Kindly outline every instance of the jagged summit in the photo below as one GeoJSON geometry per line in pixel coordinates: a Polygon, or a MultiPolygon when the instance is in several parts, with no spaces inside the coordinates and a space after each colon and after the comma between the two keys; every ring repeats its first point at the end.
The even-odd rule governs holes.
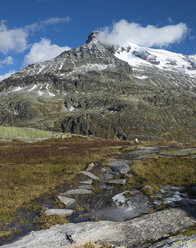
{"type": "Polygon", "coordinates": [[[92,32],[88,37],[87,41],[86,42],[87,44],[91,42],[93,40],[99,41],[98,40],[97,36],[99,32],[97,31],[92,31],[92,32]]]}
{"type": "Polygon", "coordinates": [[[133,44],[125,46],[105,44],[99,41],[96,30],[90,34],[86,43],[63,53],[51,60],[31,65],[0,83],[0,125],[4,124],[34,127],[98,136],[108,138],[128,139],[138,137],[142,139],[161,139],[194,140],[196,136],[196,123],[195,119],[196,107],[196,56],[186,56],[159,49],[144,48],[133,44]]]}

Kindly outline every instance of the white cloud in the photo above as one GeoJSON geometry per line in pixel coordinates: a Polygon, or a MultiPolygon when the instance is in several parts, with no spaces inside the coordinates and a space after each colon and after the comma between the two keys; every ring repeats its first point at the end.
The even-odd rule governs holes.
{"type": "Polygon", "coordinates": [[[57,18],[52,18],[46,19],[45,21],[41,22],[46,25],[48,24],[52,24],[65,23],[71,21],[71,19],[68,15],[67,17],[60,18],[56,17],[57,18]]]}
{"type": "Polygon", "coordinates": [[[59,18],[60,17],[48,18],[49,19],[39,21],[34,23],[30,25],[25,26],[24,28],[27,32],[31,31],[35,31],[34,32],[44,28],[47,25],[53,25],[61,23],[66,23],[72,20],[71,19],[68,15],[67,17],[63,17],[59,18]]]}
{"type": "Polygon", "coordinates": [[[6,21],[4,20],[0,21],[0,53],[6,54],[9,52],[22,52],[24,51],[28,48],[27,39],[30,33],[37,31],[38,31],[43,28],[47,25],[56,25],[56,24],[69,22],[72,19],[68,16],[66,17],[58,18],[60,17],[51,18],[37,22],[34,23],[30,25],[25,26],[21,28],[12,29],[8,29],[6,25],[6,21]]]}
{"type": "Polygon", "coordinates": [[[98,35],[98,37],[102,43],[111,44],[115,44],[124,45],[130,43],[134,43],[138,45],[150,47],[155,46],[160,47],[164,46],[168,46],[168,45],[176,42],[180,42],[187,34],[189,30],[185,23],[181,23],[174,25],[169,25],[161,27],[158,27],[151,25],[144,27],[137,23],[132,22],[130,23],[123,19],[116,23],[114,23],[111,30],[107,27],[102,30],[98,35]]]}
{"type": "Polygon", "coordinates": [[[0,60],[0,67],[5,64],[6,65],[13,64],[14,62],[13,57],[9,56],[7,56],[7,58],[6,56],[4,60],[0,60]]]}
{"type": "Polygon", "coordinates": [[[0,82],[5,79],[12,75],[13,74],[17,72],[15,71],[8,71],[10,72],[3,74],[5,75],[0,75],[0,82]]]}
{"type": "Polygon", "coordinates": [[[5,21],[1,21],[0,24],[0,53],[6,54],[11,51],[19,52],[23,52],[27,47],[27,42],[26,40],[28,33],[21,28],[17,29],[12,29],[8,30],[5,24],[5,21]]]}
{"type": "Polygon", "coordinates": [[[61,47],[55,44],[51,44],[51,41],[47,39],[43,38],[42,38],[40,42],[37,42],[33,44],[29,53],[25,56],[23,65],[26,66],[34,63],[41,62],[52,59],[59,55],[61,53],[66,50],[70,50],[70,47],[64,46],[65,47],[61,47]]]}

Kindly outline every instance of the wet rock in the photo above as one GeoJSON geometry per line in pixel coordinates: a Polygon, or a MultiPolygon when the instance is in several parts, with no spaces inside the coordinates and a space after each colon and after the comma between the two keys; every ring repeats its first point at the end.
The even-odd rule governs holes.
{"type": "Polygon", "coordinates": [[[91,179],[88,180],[80,181],[81,184],[92,184],[93,180],[91,179]]]}
{"type": "Polygon", "coordinates": [[[78,188],[80,189],[84,189],[91,190],[92,188],[92,186],[91,185],[87,185],[83,184],[85,185],[79,185],[78,188]]]}
{"type": "Polygon", "coordinates": [[[121,174],[125,174],[129,172],[130,170],[129,166],[132,162],[128,160],[117,160],[115,161],[109,162],[109,165],[114,172],[121,174]]]}
{"type": "Polygon", "coordinates": [[[196,186],[192,186],[192,188],[191,188],[193,192],[196,192],[196,186]]]}
{"type": "Polygon", "coordinates": [[[109,205],[96,211],[95,216],[97,218],[103,220],[121,221],[135,217],[148,212],[152,207],[147,197],[143,195],[140,191],[136,190],[132,191],[127,191],[119,193],[112,197],[112,204],[109,205]]]}
{"type": "Polygon", "coordinates": [[[141,192],[130,191],[126,191],[116,195],[112,198],[115,203],[116,206],[116,210],[117,208],[120,214],[121,212],[122,219],[124,219],[128,217],[131,218],[135,217],[148,212],[152,207],[149,202],[148,197],[144,196],[141,192]]]}
{"type": "Polygon", "coordinates": [[[89,164],[87,168],[87,171],[91,171],[94,167],[95,166],[93,162],[89,164]]]}
{"type": "Polygon", "coordinates": [[[66,236],[67,234],[71,236],[76,247],[82,246],[89,242],[94,242],[98,241],[103,242],[108,242],[117,245],[125,245],[130,247],[137,244],[141,244],[149,240],[156,240],[174,234],[184,228],[192,226],[196,223],[196,219],[184,211],[179,209],[170,209],[168,210],[161,211],[151,214],[145,215],[141,217],[125,222],[100,221],[98,222],[86,222],[75,224],[70,223],[62,225],[56,225],[47,230],[35,231],[30,233],[13,243],[1,246],[4,248],[36,248],[40,247],[45,248],[63,248],[70,247],[70,243],[66,236]]]}
{"type": "Polygon", "coordinates": [[[47,216],[56,215],[62,215],[69,216],[73,214],[74,210],[66,209],[47,209],[45,212],[45,213],[47,216]]]}
{"type": "Polygon", "coordinates": [[[105,182],[109,184],[114,184],[125,185],[126,183],[126,179],[114,179],[110,180],[106,180],[105,182]]]}
{"type": "Polygon", "coordinates": [[[96,180],[100,180],[98,179],[100,178],[90,172],[86,171],[80,171],[80,173],[85,175],[92,179],[96,180]]]}
{"type": "Polygon", "coordinates": [[[75,199],[63,196],[59,195],[58,198],[63,204],[67,207],[75,203],[77,201],[75,199]]]}
{"type": "Polygon", "coordinates": [[[91,194],[92,192],[92,191],[87,189],[83,189],[77,188],[79,189],[71,189],[65,192],[66,193],[62,193],[59,195],[66,195],[64,196],[69,195],[76,195],[87,194],[91,194]]]}
{"type": "Polygon", "coordinates": [[[188,236],[178,235],[180,236],[171,237],[162,241],[156,243],[152,245],[145,245],[139,248],[141,248],[174,248],[195,248],[196,246],[196,235],[192,235],[187,237],[188,236]]]}
{"type": "Polygon", "coordinates": [[[161,192],[164,199],[163,203],[172,206],[183,206],[196,205],[196,199],[191,199],[186,191],[186,189],[185,187],[181,187],[166,185],[168,186],[164,186],[160,191],[161,192]]]}

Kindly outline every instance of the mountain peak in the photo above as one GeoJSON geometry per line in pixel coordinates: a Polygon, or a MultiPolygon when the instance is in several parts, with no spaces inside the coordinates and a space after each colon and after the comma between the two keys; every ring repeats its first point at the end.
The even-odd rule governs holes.
{"type": "Polygon", "coordinates": [[[88,37],[87,41],[86,42],[87,44],[91,42],[91,41],[95,41],[96,40],[97,42],[97,39],[98,41],[97,36],[99,33],[98,31],[92,31],[92,32],[88,37]]]}

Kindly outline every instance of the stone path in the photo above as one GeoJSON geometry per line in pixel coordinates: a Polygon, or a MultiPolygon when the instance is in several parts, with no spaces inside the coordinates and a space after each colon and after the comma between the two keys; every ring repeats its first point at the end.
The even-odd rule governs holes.
{"type": "MultiPolygon", "coordinates": [[[[126,194],[128,192],[122,192],[118,186],[125,185],[128,179],[134,177],[134,175],[130,174],[130,167],[133,160],[147,157],[160,156],[167,154],[188,155],[186,154],[195,153],[195,149],[184,149],[168,151],[169,146],[160,146],[158,147],[139,147],[134,151],[126,152],[126,159],[123,159],[122,156],[108,163],[107,166],[97,168],[97,166],[93,162],[88,165],[85,170],[81,171],[77,174],[82,176],[83,180],[78,180],[78,185],[74,188],[70,189],[65,192],[59,194],[58,198],[65,206],[67,210],[71,209],[71,210],[75,209],[76,204],[83,205],[82,208],[86,209],[85,213],[93,219],[96,218],[104,220],[123,220],[127,218],[132,218],[145,213],[157,206],[159,206],[164,203],[173,206],[179,206],[179,202],[188,205],[186,204],[196,205],[196,199],[189,199],[187,194],[180,191],[179,187],[164,187],[154,201],[150,200],[139,191],[138,190],[130,200],[126,194]],[[120,205],[119,202],[120,197],[121,198],[120,205]],[[118,177],[125,177],[123,178],[115,178],[118,177]]],[[[47,209],[46,213],[53,213],[58,214],[57,210],[51,208],[49,212],[47,209]]],[[[80,214],[78,211],[77,215],[77,219],[80,214]]],[[[76,212],[72,211],[72,214],[77,212],[77,209],[76,212]]],[[[129,192],[129,194],[133,194],[133,192],[129,192]]],[[[59,214],[61,214],[60,210],[59,214]]]]}
{"type": "MultiPolygon", "coordinates": [[[[149,212],[155,206],[160,205],[164,202],[162,198],[165,197],[165,203],[174,206],[179,206],[174,202],[181,200],[186,205],[190,203],[193,208],[196,204],[195,199],[189,200],[188,195],[183,192],[184,188],[167,186],[162,189],[160,194],[154,202],[137,190],[123,192],[120,187],[126,184],[128,179],[134,177],[130,172],[130,166],[133,160],[157,156],[165,156],[168,147],[141,147],[137,150],[126,153],[126,159],[117,156],[115,161],[109,162],[107,166],[102,167],[92,163],[87,166],[86,170],[82,170],[78,175],[77,185],[61,193],[56,197],[65,205],[65,209],[56,209],[52,208],[45,211],[45,215],[61,215],[68,216],[72,222],[76,221],[83,220],[83,216],[87,216],[87,220],[96,220],[94,219],[122,221],[128,218],[132,218],[149,212]],[[76,210],[76,204],[86,208],[82,211],[76,210]]],[[[85,222],[78,224],[68,224],[61,226],[57,225],[45,231],[33,232],[11,245],[2,246],[2,248],[30,248],[40,247],[55,248],[67,247],[72,245],[67,237],[71,237],[74,241],[76,247],[91,241],[113,242],[115,244],[125,244],[130,246],[146,240],[160,238],[196,223],[196,220],[184,211],[177,209],[172,209],[151,214],[144,215],[128,222],[114,222],[110,221],[92,222],[85,222]]],[[[185,149],[181,152],[177,150],[175,154],[185,156],[186,154],[195,153],[195,150],[185,149]]]]}

